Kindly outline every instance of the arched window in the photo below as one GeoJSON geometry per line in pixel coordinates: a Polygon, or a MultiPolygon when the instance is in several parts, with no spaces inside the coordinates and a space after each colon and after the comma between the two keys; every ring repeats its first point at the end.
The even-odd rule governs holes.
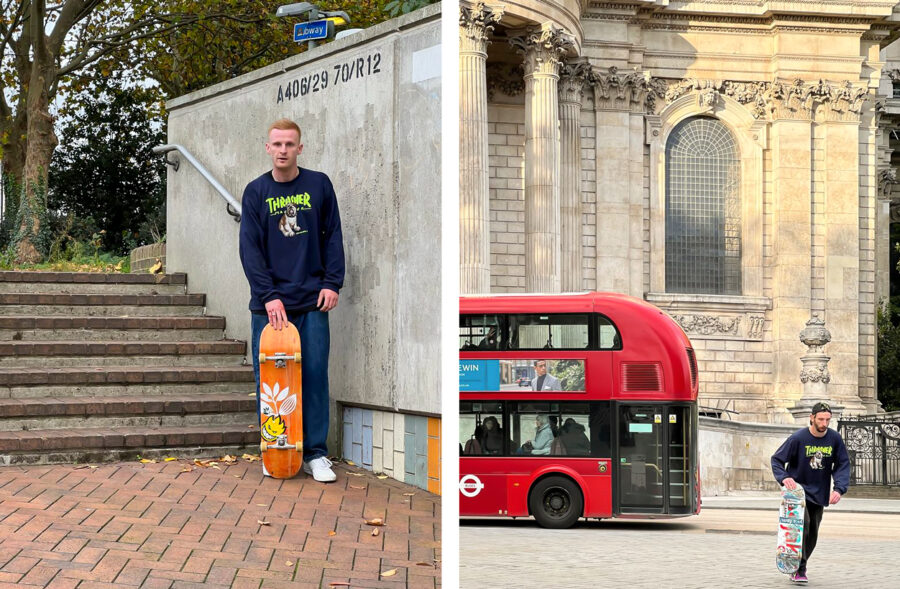
{"type": "Polygon", "coordinates": [[[741,294],[741,237],[740,164],[735,140],[725,125],[716,119],[707,117],[692,117],[680,122],[672,131],[666,144],[666,203],[665,216],[666,248],[666,292],[677,293],[720,294],[741,294]]]}

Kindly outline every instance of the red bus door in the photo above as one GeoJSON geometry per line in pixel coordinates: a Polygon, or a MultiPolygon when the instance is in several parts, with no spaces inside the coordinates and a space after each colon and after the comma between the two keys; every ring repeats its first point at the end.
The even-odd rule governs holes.
{"type": "Polygon", "coordinates": [[[619,404],[618,443],[618,460],[617,511],[623,514],[689,514],[694,504],[693,465],[694,449],[689,445],[690,433],[693,427],[693,412],[690,406],[651,404],[624,404],[619,404]]]}

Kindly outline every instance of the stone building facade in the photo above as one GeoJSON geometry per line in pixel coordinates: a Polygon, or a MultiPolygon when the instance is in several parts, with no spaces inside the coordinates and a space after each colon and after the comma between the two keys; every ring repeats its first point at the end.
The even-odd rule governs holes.
{"type": "Polygon", "coordinates": [[[462,3],[460,15],[460,279],[463,293],[613,291],[643,298],[672,314],[692,339],[702,373],[701,404],[737,411],[742,421],[789,423],[802,395],[800,333],[813,316],[824,321],[830,333],[828,397],[847,414],[877,412],[875,330],[876,305],[888,294],[888,232],[892,194],[900,195],[890,159],[900,123],[900,52],[890,44],[898,35],[900,1],[838,0],[832,2],[604,0],[516,0],[462,3]]]}

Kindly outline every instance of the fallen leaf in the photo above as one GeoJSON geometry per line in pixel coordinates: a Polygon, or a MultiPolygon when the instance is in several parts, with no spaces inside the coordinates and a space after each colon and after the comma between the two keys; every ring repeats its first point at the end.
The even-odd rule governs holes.
{"type": "Polygon", "coordinates": [[[212,468],[219,470],[220,470],[222,469],[218,466],[214,464],[213,463],[212,468]]]}
{"type": "Polygon", "coordinates": [[[290,561],[286,561],[285,564],[287,566],[293,566],[294,563],[290,561]]]}
{"type": "Polygon", "coordinates": [[[236,478],[241,478],[241,476],[239,475],[232,475],[236,478]]]}
{"type": "Polygon", "coordinates": [[[163,460],[166,462],[169,462],[178,460],[178,458],[176,457],[167,457],[163,460]]]}
{"type": "Polygon", "coordinates": [[[384,577],[394,576],[397,572],[397,569],[392,569],[381,573],[381,576],[384,577]]]}
{"type": "Polygon", "coordinates": [[[417,562],[416,565],[418,566],[433,567],[434,565],[429,563],[421,562],[417,562]]]}
{"type": "Polygon", "coordinates": [[[140,462],[145,464],[150,463],[154,463],[158,462],[154,459],[141,459],[140,462]]]}
{"type": "Polygon", "coordinates": [[[357,489],[364,489],[367,487],[363,486],[350,485],[349,484],[350,488],[357,489]]]}
{"type": "Polygon", "coordinates": [[[346,463],[347,464],[351,466],[356,466],[356,465],[353,461],[347,460],[346,463]]]}
{"type": "Polygon", "coordinates": [[[190,472],[195,469],[194,468],[194,467],[189,466],[185,466],[181,471],[182,472],[190,472]]]}
{"type": "Polygon", "coordinates": [[[382,480],[385,479],[390,478],[386,475],[378,475],[377,478],[382,480]]]}
{"type": "Polygon", "coordinates": [[[378,536],[380,532],[380,528],[376,527],[377,528],[374,528],[371,534],[371,536],[378,536]]]}
{"type": "Polygon", "coordinates": [[[261,520],[258,520],[258,524],[260,525],[267,526],[271,525],[270,522],[261,520]]]}
{"type": "Polygon", "coordinates": [[[347,474],[353,476],[355,476],[360,477],[364,475],[362,473],[348,472],[347,474]]]}
{"type": "Polygon", "coordinates": [[[242,459],[246,460],[251,462],[261,460],[260,456],[256,456],[247,454],[242,454],[242,459]]]}
{"type": "Polygon", "coordinates": [[[329,536],[334,536],[336,535],[336,531],[332,531],[334,530],[330,531],[329,532],[329,536]]]}
{"type": "Polygon", "coordinates": [[[235,456],[227,455],[223,457],[221,461],[227,464],[233,464],[237,462],[237,458],[235,456]]]}
{"type": "Polygon", "coordinates": [[[371,519],[364,522],[368,525],[377,526],[383,526],[384,524],[382,519],[380,518],[375,518],[371,519]]]}
{"type": "Polygon", "coordinates": [[[266,504],[256,504],[256,506],[264,507],[268,507],[268,505],[266,504]]]}
{"type": "Polygon", "coordinates": [[[248,396],[255,397],[256,395],[256,394],[254,391],[253,393],[249,393],[248,396]]]}
{"type": "Polygon", "coordinates": [[[403,496],[413,496],[417,493],[413,493],[412,492],[408,493],[404,493],[403,496]]]}
{"type": "Polygon", "coordinates": [[[252,424],[247,426],[248,429],[251,429],[255,427],[256,426],[252,424]]]}
{"type": "Polygon", "coordinates": [[[328,584],[330,585],[329,586],[335,587],[340,586],[344,586],[349,587],[351,583],[347,582],[332,582],[328,584]]]}

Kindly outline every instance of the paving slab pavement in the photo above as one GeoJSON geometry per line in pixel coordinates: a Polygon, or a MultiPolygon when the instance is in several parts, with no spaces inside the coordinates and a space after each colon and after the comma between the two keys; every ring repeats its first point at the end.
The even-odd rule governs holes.
{"type": "Polygon", "coordinates": [[[61,465],[0,468],[0,589],[34,587],[87,589],[137,587],[176,589],[198,587],[306,588],[321,587],[392,587],[437,589],[441,579],[440,497],[389,478],[382,479],[353,465],[335,464],[338,481],[324,485],[301,473],[296,479],[280,480],[262,477],[260,463],[238,459],[237,463],[200,467],[187,460],[143,464],[136,462],[97,465],[61,465]],[[383,526],[367,525],[379,517],[383,526]]]}

